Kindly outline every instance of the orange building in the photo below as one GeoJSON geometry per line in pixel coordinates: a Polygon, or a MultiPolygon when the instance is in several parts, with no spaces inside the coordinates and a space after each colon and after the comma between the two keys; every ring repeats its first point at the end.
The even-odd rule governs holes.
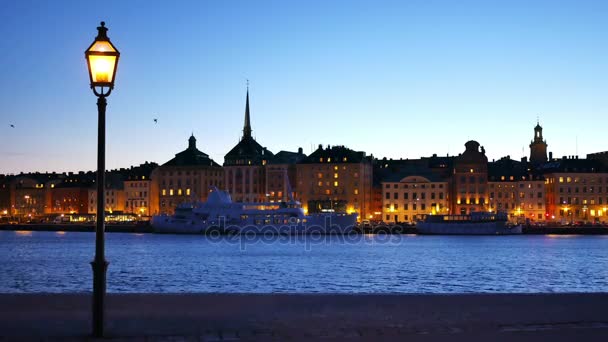
{"type": "Polygon", "coordinates": [[[578,157],[564,158],[560,160],[555,160],[544,165],[542,170],[545,176],[546,202],[548,215],[552,220],[564,223],[589,222],[608,222],[608,174],[599,161],[588,159],[578,159],[578,157]]]}
{"type": "Polygon", "coordinates": [[[132,167],[126,172],[127,174],[124,184],[125,204],[125,213],[134,214],[142,216],[150,216],[159,214],[159,184],[151,179],[151,173],[159,166],[155,163],[145,163],[136,167],[132,167]]]}
{"type": "Polygon", "coordinates": [[[359,220],[373,218],[372,201],[372,181],[373,177],[372,158],[367,156],[364,152],[357,152],[342,146],[336,146],[324,148],[320,145],[317,150],[297,164],[297,194],[305,210],[312,213],[327,210],[331,210],[350,213],[355,212],[359,214],[359,220]]]}
{"type": "Polygon", "coordinates": [[[487,168],[488,160],[485,154],[485,150],[477,141],[468,141],[465,145],[465,152],[454,158],[451,191],[451,203],[450,214],[468,214],[472,212],[487,211],[489,203],[488,180],[488,175],[487,168]]]}
{"type": "Polygon", "coordinates": [[[489,163],[488,168],[489,178],[488,182],[489,190],[489,204],[488,209],[494,212],[499,211],[508,213],[510,220],[514,222],[518,222],[522,223],[528,221],[534,222],[545,221],[546,217],[545,190],[545,181],[543,176],[535,171],[525,158],[520,162],[511,159],[507,156],[495,162],[489,163]]]}

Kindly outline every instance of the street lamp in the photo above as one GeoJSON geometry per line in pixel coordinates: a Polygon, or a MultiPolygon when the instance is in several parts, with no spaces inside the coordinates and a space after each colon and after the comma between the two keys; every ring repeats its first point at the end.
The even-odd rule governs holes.
{"type": "Polygon", "coordinates": [[[120,54],[107,36],[107,29],[102,21],[101,26],[97,28],[98,34],[94,41],[85,52],[90,80],[90,87],[98,98],[97,104],[98,108],[98,141],[97,176],[97,214],[95,246],[95,257],[91,263],[93,271],[93,317],[92,321],[93,335],[97,337],[102,337],[104,332],[104,304],[106,288],[106,272],[109,263],[105,259],[104,247],[105,214],[104,209],[105,157],[105,115],[107,102],[105,97],[109,96],[114,86],[114,81],[120,54]]]}

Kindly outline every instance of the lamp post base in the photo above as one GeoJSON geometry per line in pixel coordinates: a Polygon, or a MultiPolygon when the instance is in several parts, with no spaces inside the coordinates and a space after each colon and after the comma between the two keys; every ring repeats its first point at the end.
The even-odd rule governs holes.
{"type": "Polygon", "coordinates": [[[105,260],[93,260],[91,264],[93,271],[93,315],[92,319],[93,337],[103,337],[104,333],[104,321],[105,305],[106,283],[106,274],[109,263],[105,260]]]}

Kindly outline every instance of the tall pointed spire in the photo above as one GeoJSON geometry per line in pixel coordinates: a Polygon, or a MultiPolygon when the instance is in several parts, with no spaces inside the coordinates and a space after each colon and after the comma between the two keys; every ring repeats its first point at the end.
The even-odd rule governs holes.
{"type": "Polygon", "coordinates": [[[247,89],[246,102],[245,117],[244,121],[243,138],[250,137],[252,132],[250,121],[249,97],[249,82],[247,79],[247,89]]]}

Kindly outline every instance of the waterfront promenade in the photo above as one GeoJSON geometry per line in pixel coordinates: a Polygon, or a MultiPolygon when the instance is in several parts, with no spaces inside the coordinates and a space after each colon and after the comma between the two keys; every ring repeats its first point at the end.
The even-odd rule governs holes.
{"type": "MultiPolygon", "coordinates": [[[[297,341],[317,340],[332,341],[376,341],[380,340],[423,341],[459,340],[476,341],[538,341],[542,340],[563,341],[604,341],[608,334],[608,294],[590,294],[418,295],[339,295],[209,294],[109,294],[107,302],[107,337],[103,340],[114,341],[136,340],[141,341],[297,341]]],[[[91,294],[0,294],[0,341],[26,340],[73,341],[94,340],[89,336],[91,294]]]]}

